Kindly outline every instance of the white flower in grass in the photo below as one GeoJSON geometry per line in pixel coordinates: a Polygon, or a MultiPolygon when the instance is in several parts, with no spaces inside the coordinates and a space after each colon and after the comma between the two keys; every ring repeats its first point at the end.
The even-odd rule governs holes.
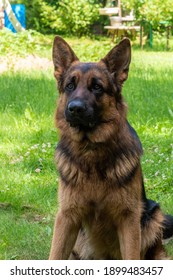
{"type": "Polygon", "coordinates": [[[163,155],[164,157],[164,153],[162,153],[158,155],[162,157],[163,155]]]}
{"type": "Polygon", "coordinates": [[[41,150],[43,151],[41,152],[46,153],[46,150],[44,149],[41,150]]]}
{"type": "Polygon", "coordinates": [[[37,173],[41,172],[41,169],[40,168],[36,168],[35,171],[37,173]]]}
{"type": "Polygon", "coordinates": [[[46,148],[46,144],[44,142],[42,145],[42,148],[46,148]]]}

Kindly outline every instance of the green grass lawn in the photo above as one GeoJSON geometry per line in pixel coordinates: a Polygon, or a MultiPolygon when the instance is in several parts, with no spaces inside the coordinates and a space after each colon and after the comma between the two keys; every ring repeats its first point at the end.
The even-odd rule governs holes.
{"type": "MultiPolygon", "coordinates": [[[[48,259],[54,219],[57,207],[57,191],[58,177],[54,162],[54,152],[58,138],[57,132],[54,126],[54,113],[56,106],[57,92],[52,69],[42,70],[13,71],[13,67],[9,71],[1,74],[0,79],[0,134],[1,138],[0,151],[0,259],[48,259]]],[[[173,52],[158,52],[134,50],[129,78],[124,87],[123,92],[129,108],[128,118],[140,136],[144,149],[144,155],[142,160],[147,196],[160,202],[165,213],[173,214],[173,93],[173,52]]],[[[96,61],[105,55],[112,46],[109,39],[98,40],[84,39],[67,39],[71,44],[80,58],[84,61],[96,61]]],[[[40,55],[51,58],[51,51],[52,37],[48,37],[43,50],[40,44],[40,55]]],[[[173,259],[173,243],[170,242],[167,248],[169,253],[173,259]]],[[[13,60],[17,52],[12,52],[13,60]]],[[[7,54],[4,47],[3,55],[7,54]]],[[[23,50],[24,56],[28,53],[23,50]]],[[[39,53],[37,46],[37,56],[39,53]]]]}

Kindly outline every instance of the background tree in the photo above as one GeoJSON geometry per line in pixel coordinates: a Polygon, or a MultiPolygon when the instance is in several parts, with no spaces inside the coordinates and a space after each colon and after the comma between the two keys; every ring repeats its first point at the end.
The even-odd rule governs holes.
{"type": "Polygon", "coordinates": [[[124,8],[129,10],[133,10],[135,14],[137,20],[145,20],[152,24],[155,29],[159,26],[160,22],[167,21],[171,24],[173,24],[173,4],[172,0],[133,0],[125,1],[127,0],[122,0],[122,4],[124,8]]]}

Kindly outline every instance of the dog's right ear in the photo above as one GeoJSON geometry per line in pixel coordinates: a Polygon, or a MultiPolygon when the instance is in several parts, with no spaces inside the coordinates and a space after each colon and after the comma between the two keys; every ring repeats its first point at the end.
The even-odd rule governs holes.
{"type": "Polygon", "coordinates": [[[67,42],[60,37],[58,36],[57,35],[54,39],[53,48],[53,55],[52,53],[53,59],[55,73],[54,74],[57,80],[59,80],[62,74],[66,72],[72,63],[73,62],[79,59],[77,57],[71,48],[67,43],[67,42]]]}

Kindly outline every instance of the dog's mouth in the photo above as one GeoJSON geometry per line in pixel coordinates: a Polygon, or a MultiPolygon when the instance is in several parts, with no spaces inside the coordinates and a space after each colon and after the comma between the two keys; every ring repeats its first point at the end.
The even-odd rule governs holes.
{"type": "Polygon", "coordinates": [[[95,129],[95,128],[97,125],[97,121],[93,119],[78,118],[74,118],[72,119],[66,116],[66,121],[69,123],[71,127],[78,128],[80,130],[86,131],[90,130],[95,129]]]}

